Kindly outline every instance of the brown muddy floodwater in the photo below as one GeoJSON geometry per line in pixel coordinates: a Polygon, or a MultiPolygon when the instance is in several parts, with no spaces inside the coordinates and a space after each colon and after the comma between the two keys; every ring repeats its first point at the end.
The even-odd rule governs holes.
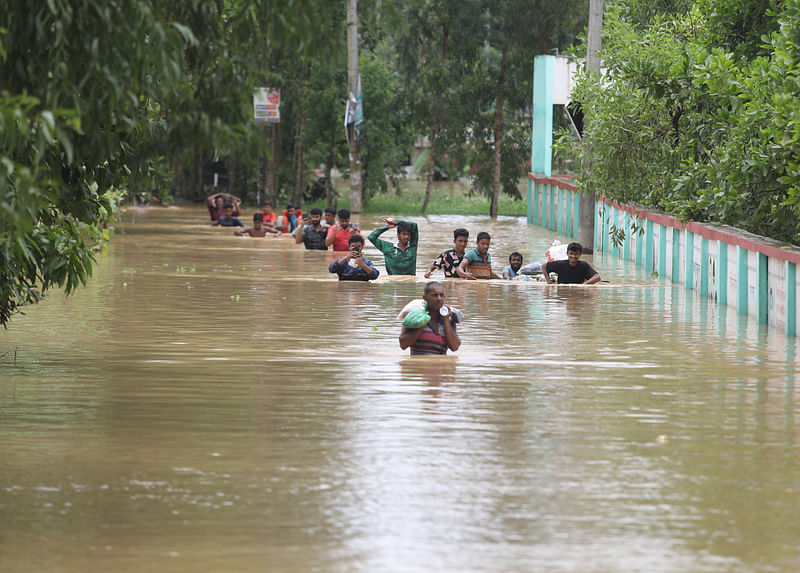
{"type": "MultiPolygon", "coordinates": [[[[540,259],[554,236],[526,225],[523,219],[443,216],[419,217],[421,244],[417,278],[382,277],[371,284],[338,283],[327,271],[331,253],[307,252],[287,238],[235,238],[228,229],[208,228],[206,210],[195,207],[128,211],[88,286],[67,299],[57,292],[0,332],[0,370],[0,572],[110,572],[615,572],[800,571],[800,466],[797,343],[613,257],[592,261],[607,282],[593,287],[545,287],[542,283],[445,281],[447,301],[465,312],[459,352],[442,359],[411,359],[399,349],[397,311],[423,291],[425,266],[452,241],[453,227],[490,231],[496,272],[514,249],[529,261],[540,259]]],[[[365,252],[383,272],[382,257],[370,244],[365,252]]],[[[360,216],[361,229],[375,229],[377,217],[360,216]]]]}

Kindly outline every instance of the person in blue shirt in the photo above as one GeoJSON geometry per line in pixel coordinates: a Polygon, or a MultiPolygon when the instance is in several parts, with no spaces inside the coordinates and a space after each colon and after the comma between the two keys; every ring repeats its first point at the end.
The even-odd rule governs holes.
{"type": "Polygon", "coordinates": [[[504,267],[501,272],[503,278],[508,280],[512,279],[518,275],[523,262],[523,256],[518,252],[513,252],[509,257],[509,265],[504,267]]]}
{"type": "Polygon", "coordinates": [[[340,257],[329,265],[329,272],[337,274],[340,281],[342,280],[357,281],[368,281],[378,278],[379,272],[370,260],[363,257],[362,252],[364,245],[364,238],[359,234],[350,235],[348,242],[350,249],[348,253],[340,257]]]}
{"type": "Polygon", "coordinates": [[[231,227],[244,227],[243,222],[237,217],[233,215],[234,207],[232,203],[226,203],[223,207],[223,215],[211,223],[212,226],[231,227]]]}

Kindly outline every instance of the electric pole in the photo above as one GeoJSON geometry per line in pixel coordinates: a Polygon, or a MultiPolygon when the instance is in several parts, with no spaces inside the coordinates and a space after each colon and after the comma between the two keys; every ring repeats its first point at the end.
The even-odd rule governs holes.
{"type": "Polygon", "coordinates": [[[362,213],[362,180],[357,125],[355,116],[358,104],[359,92],[358,47],[358,25],[357,0],[347,0],[347,35],[348,57],[348,95],[346,127],[349,151],[350,167],[350,211],[354,213],[362,213]]]}
{"type": "MultiPolygon", "coordinates": [[[[599,74],[601,66],[600,56],[603,12],[603,0],[590,0],[586,64],[588,72],[599,74]]],[[[592,253],[594,244],[594,225],[595,197],[594,193],[580,193],[580,208],[578,241],[583,247],[584,252],[592,253]]],[[[591,161],[591,141],[585,134],[584,143],[583,171],[585,176],[588,171],[588,167],[591,161]]],[[[588,133],[585,125],[591,121],[591,117],[587,116],[584,121],[584,134],[588,133]]]]}

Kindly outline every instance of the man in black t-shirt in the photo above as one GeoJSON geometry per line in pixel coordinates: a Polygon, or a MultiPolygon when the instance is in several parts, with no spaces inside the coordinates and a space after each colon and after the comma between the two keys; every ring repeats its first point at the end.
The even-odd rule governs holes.
{"type": "Polygon", "coordinates": [[[548,284],[553,284],[549,273],[553,272],[558,275],[558,284],[593,284],[601,280],[600,276],[588,263],[579,260],[582,252],[582,247],[578,242],[573,242],[568,245],[567,250],[568,260],[553,261],[547,262],[542,265],[542,269],[545,279],[548,284]]]}

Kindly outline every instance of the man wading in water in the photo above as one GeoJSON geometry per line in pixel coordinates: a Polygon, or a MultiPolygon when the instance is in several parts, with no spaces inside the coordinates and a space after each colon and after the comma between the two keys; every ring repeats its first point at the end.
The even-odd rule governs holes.
{"type": "Polygon", "coordinates": [[[553,272],[558,275],[558,284],[594,284],[601,280],[599,273],[584,261],[579,260],[582,253],[582,245],[576,242],[573,242],[568,245],[567,250],[568,261],[553,261],[547,262],[542,265],[542,270],[545,279],[548,284],[553,284],[549,273],[553,272]]]}
{"type": "Polygon", "coordinates": [[[452,320],[453,315],[450,307],[444,304],[445,296],[442,284],[435,281],[426,284],[422,299],[427,303],[427,311],[431,318],[429,322],[422,328],[410,329],[403,327],[399,336],[400,347],[404,350],[410,347],[410,355],[441,355],[446,354],[447,350],[456,351],[460,346],[460,339],[457,333],[456,326],[452,320]]]}
{"type": "Polygon", "coordinates": [[[398,221],[390,217],[384,216],[380,218],[386,225],[370,233],[368,238],[384,255],[385,266],[389,275],[415,275],[418,238],[418,229],[416,223],[404,221],[398,221]],[[379,238],[382,233],[396,226],[398,239],[397,246],[379,238]]]}

